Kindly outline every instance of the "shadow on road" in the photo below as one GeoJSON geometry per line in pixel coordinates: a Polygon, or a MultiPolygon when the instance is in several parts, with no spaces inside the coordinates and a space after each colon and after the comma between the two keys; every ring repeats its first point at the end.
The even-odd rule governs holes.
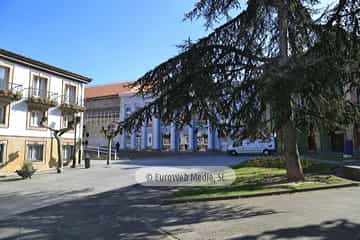
{"type": "Polygon", "coordinates": [[[174,206],[160,206],[160,199],[170,193],[169,189],[162,188],[154,189],[136,185],[116,190],[86,197],[43,208],[28,212],[0,221],[0,239],[6,240],[25,239],[29,240],[54,239],[130,239],[163,239],[164,235],[158,230],[161,227],[171,226],[176,228],[176,232],[185,231],[180,225],[192,224],[209,221],[224,221],[234,219],[247,218],[264,215],[273,214],[277,213],[270,209],[260,209],[248,207],[233,207],[206,205],[193,206],[192,204],[182,204],[174,206]]]}
{"type": "Polygon", "coordinates": [[[349,221],[345,219],[336,219],[338,220],[328,221],[324,222],[318,225],[309,225],[300,227],[290,228],[283,227],[285,228],[264,232],[258,235],[236,237],[228,240],[256,240],[265,239],[269,240],[282,239],[294,240],[303,237],[300,239],[307,239],[332,240],[346,239],[347,240],[360,240],[360,224],[354,223],[349,221]]]}

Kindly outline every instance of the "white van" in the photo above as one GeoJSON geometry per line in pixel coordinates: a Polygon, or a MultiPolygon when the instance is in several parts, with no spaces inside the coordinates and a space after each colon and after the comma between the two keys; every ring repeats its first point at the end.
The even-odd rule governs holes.
{"type": "Polygon", "coordinates": [[[274,152],[276,148],[275,143],[275,138],[271,137],[267,139],[262,139],[252,140],[252,141],[248,139],[236,141],[233,141],[228,147],[226,151],[232,155],[235,155],[243,153],[259,154],[261,153],[265,155],[269,155],[273,152],[274,152]]]}

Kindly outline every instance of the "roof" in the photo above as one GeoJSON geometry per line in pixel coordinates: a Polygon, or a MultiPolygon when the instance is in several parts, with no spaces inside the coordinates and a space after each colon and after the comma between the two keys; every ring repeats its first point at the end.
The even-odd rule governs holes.
{"type": "Polygon", "coordinates": [[[24,65],[36,69],[53,74],[73,80],[81,82],[87,83],[91,82],[91,78],[77,74],[48,64],[29,58],[0,48],[0,57],[1,57],[9,61],[24,65]]]}
{"type": "Polygon", "coordinates": [[[132,89],[127,86],[128,84],[134,82],[132,81],[125,81],[127,82],[122,82],[110,84],[99,85],[88,87],[85,88],[85,99],[101,97],[112,96],[116,96],[120,94],[132,94],[136,93],[136,89],[132,89]]]}

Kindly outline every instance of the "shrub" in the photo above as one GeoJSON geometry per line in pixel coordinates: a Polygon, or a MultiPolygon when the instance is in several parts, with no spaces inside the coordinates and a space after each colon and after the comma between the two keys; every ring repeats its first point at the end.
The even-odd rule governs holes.
{"type": "Polygon", "coordinates": [[[69,103],[62,103],[62,107],[65,108],[74,110],[79,111],[85,111],[86,108],[83,106],[77,104],[69,103]]]}
{"type": "Polygon", "coordinates": [[[24,162],[21,169],[20,170],[16,170],[16,173],[24,179],[29,178],[34,174],[36,170],[34,169],[31,161],[24,161],[24,162]]]}
{"type": "Polygon", "coordinates": [[[28,172],[30,172],[34,170],[32,161],[27,160],[26,162],[25,160],[22,166],[21,171],[28,172]]]}
{"type": "Polygon", "coordinates": [[[57,104],[58,103],[54,100],[49,99],[45,97],[38,97],[32,96],[30,99],[31,102],[43,104],[52,106],[56,106],[57,104]]]}
{"type": "Polygon", "coordinates": [[[0,89],[0,96],[6,96],[14,100],[16,100],[16,101],[21,99],[22,97],[22,93],[20,92],[13,92],[12,90],[6,89],[0,89]]]}

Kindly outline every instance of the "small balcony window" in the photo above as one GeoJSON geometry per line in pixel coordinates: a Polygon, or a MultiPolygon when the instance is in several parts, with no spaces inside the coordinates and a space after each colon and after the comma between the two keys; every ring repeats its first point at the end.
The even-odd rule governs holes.
{"type": "Polygon", "coordinates": [[[30,119],[29,126],[32,127],[41,127],[40,124],[41,120],[45,117],[45,112],[39,111],[31,111],[30,114],[30,119]]]}
{"type": "Polygon", "coordinates": [[[8,89],[9,75],[10,69],[8,67],[0,66],[0,88],[3,89],[8,89]]]}
{"type": "Polygon", "coordinates": [[[72,114],[67,114],[63,115],[63,126],[64,128],[68,128],[72,127],[72,125],[74,122],[74,115],[72,114]]]}
{"type": "Polygon", "coordinates": [[[77,104],[76,99],[76,87],[71,85],[65,85],[65,97],[64,102],[68,104],[77,104]]]}
{"type": "Polygon", "coordinates": [[[42,77],[38,76],[34,76],[33,81],[33,93],[32,95],[36,97],[42,97],[46,98],[47,96],[46,91],[47,93],[47,78],[42,77]]]}

